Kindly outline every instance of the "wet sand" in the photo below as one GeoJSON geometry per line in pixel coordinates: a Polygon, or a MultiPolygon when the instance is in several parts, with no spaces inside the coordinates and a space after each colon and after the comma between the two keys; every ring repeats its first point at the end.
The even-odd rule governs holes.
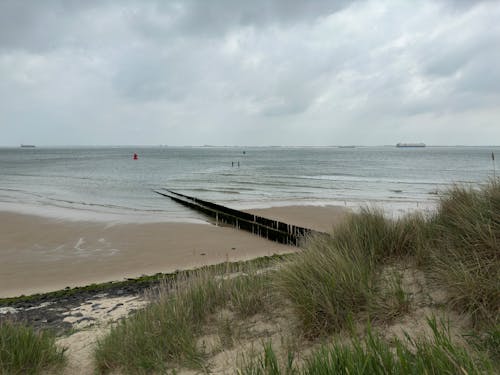
{"type": "Polygon", "coordinates": [[[343,207],[330,205],[326,206],[302,206],[298,205],[296,206],[272,207],[273,208],[247,210],[248,212],[275,220],[279,220],[291,224],[325,232],[329,232],[345,218],[345,214],[351,210],[343,207]]]}
{"type": "MultiPolygon", "coordinates": [[[[228,261],[245,260],[261,256],[294,252],[296,248],[275,243],[243,231],[206,224],[169,223],[115,224],[108,223],[64,221],[28,215],[0,212],[0,297],[5,297],[51,291],[71,287],[116,280],[161,272],[168,272],[228,261]]],[[[324,231],[342,219],[345,211],[341,208],[334,207],[293,206],[251,211],[261,215],[324,231]]]]}

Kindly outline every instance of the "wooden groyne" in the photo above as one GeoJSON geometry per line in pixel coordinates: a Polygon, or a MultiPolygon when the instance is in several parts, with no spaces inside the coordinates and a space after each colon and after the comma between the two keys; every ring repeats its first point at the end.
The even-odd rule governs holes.
{"type": "Polygon", "coordinates": [[[160,190],[155,190],[156,193],[169,198],[176,202],[200,212],[214,219],[217,224],[227,225],[256,234],[269,240],[289,245],[300,246],[304,237],[315,234],[322,234],[324,233],[307,228],[293,225],[237,210],[207,201],[175,192],[167,189],[160,190]]]}

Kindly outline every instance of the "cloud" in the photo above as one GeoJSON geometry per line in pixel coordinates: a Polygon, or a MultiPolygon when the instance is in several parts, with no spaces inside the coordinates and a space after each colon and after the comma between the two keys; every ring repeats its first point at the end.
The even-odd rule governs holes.
{"type": "MultiPolygon", "coordinates": [[[[251,144],[328,144],[366,138],[367,143],[389,143],[403,139],[406,131],[414,131],[418,119],[448,119],[434,122],[447,130],[452,122],[462,135],[467,134],[468,120],[476,114],[490,140],[494,113],[500,114],[500,78],[496,64],[500,57],[497,47],[500,43],[500,4],[489,1],[468,2],[450,0],[413,2],[375,1],[313,1],[287,0],[240,2],[225,0],[147,1],[6,1],[0,2],[0,125],[6,144],[25,143],[24,136],[34,134],[45,142],[64,143],[86,143],[251,144]],[[71,129],[65,136],[60,129],[71,129]]],[[[445,143],[444,131],[436,131],[436,140],[445,143]]]]}

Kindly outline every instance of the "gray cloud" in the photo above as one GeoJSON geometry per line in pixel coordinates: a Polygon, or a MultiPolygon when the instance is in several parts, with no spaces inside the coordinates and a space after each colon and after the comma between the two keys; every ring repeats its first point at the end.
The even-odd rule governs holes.
{"type": "MultiPolygon", "coordinates": [[[[500,57],[497,47],[500,43],[500,3],[488,1],[469,2],[448,0],[424,2],[260,0],[250,2],[189,0],[185,1],[18,1],[0,1],[0,129],[4,136],[0,144],[37,143],[74,144],[78,143],[259,144],[315,144],[350,143],[362,138],[367,143],[391,143],[425,131],[428,137],[444,144],[450,140],[444,135],[452,123],[467,144],[470,120],[476,113],[479,123],[484,124],[484,141],[500,135],[492,123],[500,111],[500,76],[496,67],[500,57]],[[417,120],[433,121],[436,127],[418,126],[417,120]],[[30,134],[37,139],[25,140],[30,134]]],[[[481,129],[475,128],[474,139],[480,139],[481,129]]]]}
{"type": "Polygon", "coordinates": [[[187,0],[183,1],[163,1],[149,2],[144,6],[135,9],[130,19],[137,28],[146,35],[155,38],[163,38],[166,33],[178,33],[184,36],[193,36],[214,37],[229,32],[235,28],[246,27],[255,27],[284,26],[313,21],[319,17],[323,17],[341,10],[355,1],[351,0],[321,0],[313,1],[291,0],[277,0],[273,1],[259,0],[248,2],[242,2],[227,0],[206,1],[202,0],[187,0]]]}
{"type": "Polygon", "coordinates": [[[57,48],[63,43],[72,43],[72,37],[78,29],[79,20],[83,14],[99,5],[98,1],[91,0],[87,1],[70,0],[66,1],[56,0],[38,1],[34,0],[30,1],[2,0],[0,4],[0,49],[21,49],[39,52],[57,48]]]}

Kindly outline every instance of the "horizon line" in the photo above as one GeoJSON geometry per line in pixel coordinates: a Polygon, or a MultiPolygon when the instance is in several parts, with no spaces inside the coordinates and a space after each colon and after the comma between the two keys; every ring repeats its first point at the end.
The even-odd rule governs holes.
{"type": "MultiPolygon", "coordinates": [[[[324,148],[347,147],[396,147],[396,144],[377,144],[373,145],[359,144],[341,144],[319,145],[235,145],[214,145],[210,144],[196,145],[178,145],[156,144],[74,144],[43,144],[39,145],[33,144],[19,144],[15,145],[0,145],[0,148],[22,148],[22,146],[30,146],[34,148],[73,148],[71,147],[80,148],[113,147],[117,148],[134,147],[163,148],[246,148],[244,147],[253,148],[324,148]]],[[[426,144],[425,147],[500,147],[500,144],[496,145],[490,144],[430,144],[431,145],[426,144]]]]}

